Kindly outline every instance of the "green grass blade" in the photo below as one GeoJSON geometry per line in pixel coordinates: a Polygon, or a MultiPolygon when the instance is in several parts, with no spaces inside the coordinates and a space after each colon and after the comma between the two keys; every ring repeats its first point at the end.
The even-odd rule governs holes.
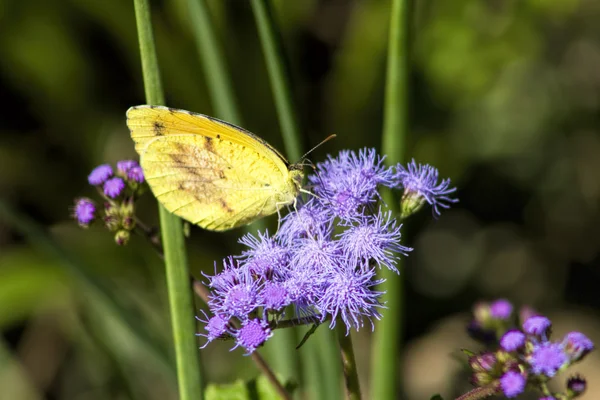
{"type": "MultiPolygon", "coordinates": [[[[167,211],[164,207],[159,206],[161,232],[164,249],[166,274],[176,358],[179,395],[182,400],[202,399],[204,395],[202,376],[200,370],[199,353],[195,335],[195,326],[193,302],[181,220],[167,211]]],[[[146,97],[146,101],[150,104],[164,104],[164,94],[162,90],[155,46],[154,41],[148,0],[134,0],[136,20],[140,45],[140,52],[146,97]]]]}
{"type": "MultiPolygon", "coordinates": [[[[387,155],[386,161],[391,164],[401,162],[404,158],[407,129],[408,56],[407,45],[409,4],[407,0],[392,0],[390,21],[384,111],[384,122],[382,144],[383,154],[387,155]]],[[[387,269],[381,269],[381,277],[387,279],[381,289],[387,293],[381,298],[388,308],[382,310],[382,319],[376,323],[373,341],[371,376],[372,385],[370,398],[386,400],[397,398],[399,367],[398,357],[403,326],[404,306],[403,301],[404,295],[403,274],[398,275],[387,269]]],[[[397,209],[396,200],[389,191],[382,194],[384,201],[393,209],[397,209]]],[[[401,261],[397,267],[402,270],[401,261]]]]}

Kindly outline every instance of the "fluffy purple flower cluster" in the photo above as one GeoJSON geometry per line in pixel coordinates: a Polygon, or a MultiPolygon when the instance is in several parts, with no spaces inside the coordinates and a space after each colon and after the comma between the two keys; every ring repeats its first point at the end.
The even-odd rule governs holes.
{"type": "Polygon", "coordinates": [[[134,216],[134,199],[146,190],[144,175],[142,169],[136,161],[130,160],[123,160],[116,163],[116,171],[108,164],[104,164],[97,167],[88,175],[88,183],[97,188],[104,202],[103,215],[101,216],[98,207],[94,201],[88,198],[76,198],[72,215],[78,222],[80,226],[86,228],[99,218],[102,217],[105,225],[111,232],[115,232],[115,241],[120,245],[126,244],[135,225],[134,216]]]}
{"type": "Polygon", "coordinates": [[[426,200],[438,212],[437,206],[445,208],[449,202],[456,201],[447,197],[454,189],[448,189],[449,181],[437,186],[437,172],[430,166],[416,166],[407,170],[402,166],[386,167],[374,149],[364,149],[358,152],[344,151],[316,165],[316,172],[307,177],[314,195],[283,218],[276,234],[262,233],[242,237],[239,242],[247,247],[240,256],[225,258],[223,271],[209,278],[208,285],[212,292],[209,307],[214,317],[204,317],[207,343],[218,338],[231,337],[249,353],[264,343],[281,324],[285,308],[292,306],[296,319],[294,324],[328,322],[331,329],[338,323],[345,324],[347,334],[351,328],[360,329],[366,320],[379,319],[382,305],[379,300],[382,293],[375,288],[382,280],[376,278],[376,269],[384,267],[397,272],[396,264],[398,255],[407,255],[412,249],[401,244],[401,224],[382,206],[378,190],[382,187],[406,190],[411,192],[410,201],[420,203],[411,209],[416,212],[426,200]]]}
{"type": "Polygon", "coordinates": [[[550,340],[552,323],[547,317],[538,314],[526,307],[519,312],[521,323],[517,328],[514,323],[513,306],[507,300],[498,300],[491,303],[478,303],[474,309],[474,317],[469,326],[469,331],[475,339],[485,342],[489,350],[477,355],[470,355],[469,364],[473,372],[471,381],[477,387],[490,386],[496,388],[497,393],[511,399],[524,392],[527,387],[537,390],[544,395],[543,400],[572,399],[582,394],[586,387],[586,382],[582,377],[575,375],[568,379],[566,393],[550,393],[547,387],[548,380],[582,359],[595,348],[593,342],[581,332],[571,332],[559,341],[550,340]]]}

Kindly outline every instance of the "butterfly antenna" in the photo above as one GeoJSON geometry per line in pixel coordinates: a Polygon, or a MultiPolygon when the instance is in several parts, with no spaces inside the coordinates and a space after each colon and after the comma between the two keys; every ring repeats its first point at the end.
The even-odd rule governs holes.
{"type": "Polygon", "coordinates": [[[303,163],[307,156],[316,149],[328,141],[336,137],[338,135],[334,134],[332,134],[330,135],[315,146],[312,148],[307,152],[300,158],[300,164],[304,165],[303,164],[303,163]]]}

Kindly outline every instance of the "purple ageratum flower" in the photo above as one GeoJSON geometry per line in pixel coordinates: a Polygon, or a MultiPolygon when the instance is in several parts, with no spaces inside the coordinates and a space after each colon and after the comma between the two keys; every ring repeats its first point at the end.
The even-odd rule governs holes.
{"type": "Polygon", "coordinates": [[[316,174],[309,176],[309,181],[313,184],[314,190],[318,197],[324,200],[324,205],[332,210],[339,218],[350,219],[361,216],[361,208],[375,201],[379,196],[377,189],[379,185],[391,186],[395,182],[392,170],[383,165],[383,157],[378,156],[374,149],[362,149],[358,154],[352,151],[341,151],[336,158],[329,156],[327,161],[317,164],[316,174]]]}
{"type": "Polygon", "coordinates": [[[247,234],[240,239],[239,243],[243,244],[250,249],[243,251],[241,258],[245,260],[245,265],[254,269],[255,274],[262,275],[270,271],[279,271],[286,266],[289,260],[289,250],[285,247],[280,245],[274,238],[269,236],[268,232],[262,233],[258,232],[258,238],[251,234],[247,234]]]}
{"type": "Polygon", "coordinates": [[[395,268],[397,253],[405,255],[413,249],[400,245],[401,234],[400,231],[401,225],[397,224],[395,219],[391,218],[391,212],[383,213],[379,209],[379,213],[373,216],[368,216],[359,221],[357,225],[351,226],[338,236],[340,245],[349,263],[354,265],[358,264],[368,268],[370,259],[381,265],[383,265],[398,273],[397,269],[395,268]]]}
{"type": "Polygon", "coordinates": [[[135,167],[139,167],[139,165],[137,161],[133,160],[125,160],[121,161],[118,161],[116,165],[117,167],[118,172],[123,176],[127,176],[128,172],[133,168],[135,167]]]}
{"type": "Polygon", "coordinates": [[[380,319],[381,315],[377,309],[385,307],[378,301],[383,293],[372,289],[384,280],[374,280],[375,273],[373,270],[356,272],[351,269],[343,271],[336,271],[331,273],[327,281],[327,286],[322,296],[318,300],[317,307],[322,314],[323,320],[329,313],[331,316],[330,328],[335,327],[338,317],[344,322],[347,328],[347,335],[352,327],[358,330],[363,326],[363,321],[364,317],[368,318],[372,324],[372,318],[380,319]]]}
{"type": "Polygon", "coordinates": [[[205,323],[204,329],[208,332],[205,334],[201,333],[195,334],[198,336],[203,336],[207,338],[207,342],[200,348],[206,347],[210,342],[230,332],[229,325],[229,319],[225,316],[219,315],[215,315],[211,318],[207,318],[206,313],[202,312],[204,313],[204,319],[196,318],[200,321],[205,323]]]}
{"type": "Polygon", "coordinates": [[[211,311],[215,314],[222,314],[230,317],[233,316],[243,319],[252,311],[260,305],[258,301],[258,294],[261,289],[260,284],[252,278],[252,277],[247,271],[243,271],[239,269],[231,269],[227,274],[235,273],[236,275],[232,280],[230,275],[225,279],[218,282],[218,287],[215,287],[211,294],[211,298],[209,304],[211,311]]]}
{"type": "Polygon", "coordinates": [[[280,311],[290,304],[291,304],[290,296],[286,287],[283,282],[266,282],[262,288],[259,294],[259,301],[261,305],[267,309],[272,310],[280,311]]]}
{"type": "Polygon", "coordinates": [[[319,237],[310,237],[297,240],[294,244],[291,256],[290,269],[297,271],[309,271],[313,274],[317,274],[320,271],[325,271],[336,267],[342,256],[341,248],[338,242],[319,237]]]}
{"type": "Polygon", "coordinates": [[[569,378],[567,382],[567,387],[568,391],[573,395],[568,398],[574,398],[579,396],[584,393],[587,387],[587,383],[585,379],[580,376],[576,375],[569,378]]]}
{"type": "Polygon", "coordinates": [[[288,213],[285,217],[282,218],[281,225],[277,235],[281,242],[285,244],[290,244],[296,239],[309,237],[328,237],[332,229],[332,224],[334,217],[329,210],[319,203],[315,198],[311,198],[295,212],[288,213]]]}
{"type": "Polygon", "coordinates": [[[104,194],[110,198],[115,198],[119,196],[123,191],[125,187],[125,184],[122,178],[115,177],[110,179],[105,182],[103,188],[104,194]]]}
{"type": "Polygon", "coordinates": [[[273,335],[272,331],[266,321],[262,321],[258,319],[253,319],[244,321],[243,325],[235,334],[236,340],[236,344],[232,350],[240,346],[246,349],[246,356],[252,353],[267,340],[273,335]]]}
{"type": "Polygon", "coordinates": [[[516,351],[522,348],[525,344],[526,339],[526,335],[520,331],[516,330],[510,330],[504,334],[500,340],[500,346],[506,351],[511,352],[516,351]]]}
{"type": "Polygon", "coordinates": [[[83,227],[87,227],[95,218],[96,208],[95,204],[90,199],[82,198],[77,200],[73,209],[73,217],[78,220],[79,225],[83,227]]]}
{"type": "Polygon", "coordinates": [[[404,189],[404,193],[401,202],[401,213],[403,217],[410,215],[419,210],[425,202],[431,205],[435,216],[439,216],[440,212],[439,208],[449,208],[451,203],[455,203],[459,200],[449,197],[450,194],[456,191],[456,187],[450,188],[450,179],[444,179],[438,184],[439,173],[437,169],[427,164],[417,164],[414,159],[405,167],[400,164],[396,165],[396,177],[400,184],[404,189]]]}
{"type": "Polygon", "coordinates": [[[548,396],[544,397],[538,399],[540,400],[556,400],[555,397],[551,396],[548,396]]]}
{"type": "Polygon", "coordinates": [[[108,164],[104,164],[95,168],[88,176],[88,181],[90,185],[101,185],[105,183],[109,178],[113,176],[113,172],[112,167],[108,164]]]}
{"type": "Polygon", "coordinates": [[[145,181],[145,177],[142,168],[139,166],[133,166],[127,173],[127,179],[138,183],[142,183],[145,181]]]}
{"type": "Polygon", "coordinates": [[[535,345],[530,355],[528,355],[527,360],[531,367],[532,372],[537,375],[544,375],[548,377],[553,377],[559,369],[568,363],[568,359],[562,348],[561,344],[549,342],[542,342],[542,343],[535,345]]]}
{"type": "Polygon", "coordinates": [[[499,299],[490,304],[490,315],[495,319],[508,320],[512,314],[513,308],[512,304],[508,301],[504,299],[499,299]]]}
{"type": "Polygon", "coordinates": [[[562,345],[571,363],[581,360],[582,358],[594,349],[594,345],[592,341],[583,334],[579,332],[570,332],[563,338],[562,345]]]}
{"type": "Polygon", "coordinates": [[[513,398],[524,392],[525,387],[526,383],[526,379],[520,373],[513,371],[507,371],[500,379],[500,387],[502,391],[507,398],[513,398]]]}
{"type": "Polygon", "coordinates": [[[548,334],[552,324],[550,320],[546,317],[537,315],[528,318],[523,324],[523,330],[528,334],[542,337],[544,340],[548,334]]]}

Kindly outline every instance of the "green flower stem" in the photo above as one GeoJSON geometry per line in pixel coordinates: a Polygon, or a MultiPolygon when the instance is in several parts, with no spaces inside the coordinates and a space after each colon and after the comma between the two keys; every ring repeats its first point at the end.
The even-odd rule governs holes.
{"type": "MultiPolygon", "coordinates": [[[[189,281],[189,273],[181,220],[168,212],[164,207],[159,206],[162,241],[164,250],[166,274],[176,358],[179,395],[182,400],[202,399],[204,395],[202,377],[200,370],[199,354],[195,337],[194,306],[193,308],[192,291],[189,281]]],[[[161,84],[156,52],[153,35],[148,0],[134,0],[135,11],[140,47],[140,51],[146,98],[147,103],[160,105],[164,104],[164,95],[161,84]]]]}
{"type": "Polygon", "coordinates": [[[294,162],[300,161],[302,154],[299,127],[294,109],[283,47],[281,43],[280,33],[274,20],[269,0],[251,0],[251,4],[254,14],[270,80],[287,156],[294,162]]]}
{"type": "Polygon", "coordinates": [[[238,125],[242,125],[242,121],[239,110],[236,103],[226,63],[221,50],[218,45],[218,41],[206,1],[207,0],[188,0],[191,22],[200,60],[203,66],[206,78],[206,82],[214,108],[217,117],[227,121],[238,125]]]}
{"type": "Polygon", "coordinates": [[[346,398],[349,400],[361,400],[359,379],[353,350],[351,336],[346,334],[345,325],[339,320],[335,329],[337,333],[341,354],[346,391],[346,398]]]}
{"type": "MultiPolygon", "coordinates": [[[[409,0],[392,0],[390,19],[387,68],[385,94],[383,139],[382,148],[388,163],[394,164],[404,160],[405,146],[408,126],[407,121],[407,106],[409,55],[407,48],[409,0]]],[[[399,369],[398,357],[403,327],[404,308],[403,299],[403,275],[398,275],[387,269],[382,269],[381,277],[386,280],[381,289],[386,293],[381,300],[388,306],[382,312],[383,318],[377,322],[374,334],[371,371],[372,377],[371,398],[384,400],[396,398],[399,369]]],[[[396,212],[398,207],[390,191],[383,193],[383,200],[396,212]]],[[[398,267],[401,271],[401,262],[398,267]]]]}

